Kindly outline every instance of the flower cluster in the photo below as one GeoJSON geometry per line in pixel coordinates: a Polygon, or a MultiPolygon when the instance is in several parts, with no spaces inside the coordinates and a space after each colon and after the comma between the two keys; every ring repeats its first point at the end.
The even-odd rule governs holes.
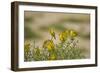
{"type": "Polygon", "coordinates": [[[53,40],[46,40],[45,42],[44,40],[43,48],[48,49],[48,51],[50,51],[55,48],[55,46],[53,40]]]}
{"type": "Polygon", "coordinates": [[[83,50],[79,49],[78,45],[77,47],[78,41],[77,39],[76,39],[78,35],[78,33],[76,31],[72,30],[66,30],[62,32],[58,35],[59,37],[60,42],[58,43],[54,43],[54,39],[55,41],[57,37],[55,36],[57,36],[54,30],[55,29],[49,29],[49,31],[51,38],[44,41],[42,47],[40,47],[38,46],[33,48],[32,46],[33,49],[30,49],[30,44],[28,43],[29,44],[25,44],[24,49],[25,49],[25,53],[24,55],[25,61],[31,61],[35,60],[35,61],[50,60],[56,60],[71,59],[78,59],[85,58],[84,53],[83,55],[83,50]]]}
{"type": "Polygon", "coordinates": [[[67,30],[65,31],[60,33],[59,38],[61,42],[65,42],[68,38],[74,39],[77,35],[77,32],[76,32],[72,30],[67,30]]]}

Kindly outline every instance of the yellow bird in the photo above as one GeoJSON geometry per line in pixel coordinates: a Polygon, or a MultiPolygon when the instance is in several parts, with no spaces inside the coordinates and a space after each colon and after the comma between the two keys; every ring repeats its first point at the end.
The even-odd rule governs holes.
{"type": "Polygon", "coordinates": [[[52,37],[53,40],[53,38],[56,39],[54,29],[49,29],[49,32],[52,37]]]}

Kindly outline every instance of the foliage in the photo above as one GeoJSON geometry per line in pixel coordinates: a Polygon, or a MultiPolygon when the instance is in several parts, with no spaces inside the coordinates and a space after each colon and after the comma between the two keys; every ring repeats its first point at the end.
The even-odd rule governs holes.
{"type": "Polygon", "coordinates": [[[85,58],[84,51],[84,50],[79,48],[78,46],[78,42],[77,38],[78,34],[76,31],[72,30],[66,30],[62,32],[59,34],[59,38],[60,42],[58,43],[54,43],[54,40],[57,40],[55,39],[56,37],[56,33],[55,35],[54,29],[50,29],[49,32],[51,36],[51,39],[45,40],[43,43],[42,47],[37,46],[36,48],[35,43],[34,41],[34,46],[31,46],[30,43],[24,45],[24,55],[25,61],[37,61],[52,60],[62,60],[67,59],[65,60],[74,59],[81,59],[85,58]]]}

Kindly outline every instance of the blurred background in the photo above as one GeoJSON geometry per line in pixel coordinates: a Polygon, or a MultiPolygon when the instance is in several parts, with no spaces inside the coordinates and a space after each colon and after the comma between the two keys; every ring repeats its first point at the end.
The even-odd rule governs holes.
{"type": "Polygon", "coordinates": [[[90,56],[90,16],[89,14],[71,13],[59,13],[55,12],[57,13],[51,12],[39,12],[25,11],[24,14],[24,38],[25,42],[31,42],[32,45],[35,41],[35,46],[40,47],[42,47],[44,41],[51,38],[51,37],[48,30],[50,29],[48,28],[54,28],[55,33],[57,38],[56,39],[55,41],[54,39],[54,43],[59,43],[59,36],[60,32],[65,31],[63,30],[70,29],[75,30],[78,34],[77,40],[78,38],[79,42],[78,45],[81,49],[85,49],[86,50],[86,54],[85,54],[88,59],[90,56]]]}

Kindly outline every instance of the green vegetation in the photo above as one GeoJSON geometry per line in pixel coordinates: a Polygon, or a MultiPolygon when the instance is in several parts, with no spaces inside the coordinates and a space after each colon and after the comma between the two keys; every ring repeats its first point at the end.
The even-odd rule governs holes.
{"type": "Polygon", "coordinates": [[[78,45],[78,41],[80,40],[77,40],[78,33],[76,31],[72,30],[66,30],[60,33],[59,36],[59,41],[61,42],[57,43],[54,43],[54,40],[56,40],[56,36],[55,36],[56,34],[54,30],[55,29],[50,29],[49,32],[51,36],[52,37],[46,40],[44,40],[42,47],[36,46],[35,47],[35,43],[33,40],[34,44],[34,47],[33,45],[32,47],[30,42],[26,42],[24,46],[24,61],[39,61],[54,60],[62,60],[67,59],[65,60],[74,59],[81,59],[85,58],[84,51],[84,50],[79,48],[78,45]]]}

